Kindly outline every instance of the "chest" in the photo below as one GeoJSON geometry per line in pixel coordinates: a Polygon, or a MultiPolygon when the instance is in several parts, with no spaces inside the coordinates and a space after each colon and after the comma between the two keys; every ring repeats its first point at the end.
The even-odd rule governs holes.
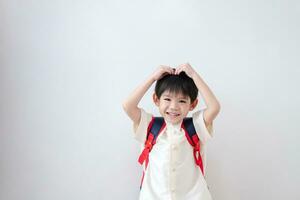
{"type": "Polygon", "coordinates": [[[173,132],[163,131],[157,138],[156,143],[153,147],[149,156],[149,159],[156,163],[175,165],[179,165],[183,163],[193,163],[194,161],[193,152],[193,148],[186,138],[184,131],[179,132],[175,133],[173,132]]]}

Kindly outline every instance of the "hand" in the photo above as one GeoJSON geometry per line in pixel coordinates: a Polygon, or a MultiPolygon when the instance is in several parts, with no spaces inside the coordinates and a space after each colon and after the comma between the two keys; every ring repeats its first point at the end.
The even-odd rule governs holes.
{"type": "Polygon", "coordinates": [[[156,81],[160,79],[167,74],[173,74],[175,73],[175,69],[170,67],[171,66],[160,65],[152,75],[153,79],[156,81]]]}
{"type": "Polygon", "coordinates": [[[196,74],[196,72],[189,63],[184,63],[186,64],[182,64],[176,67],[175,74],[175,75],[179,75],[183,70],[190,78],[193,78],[194,74],[196,74]]]}

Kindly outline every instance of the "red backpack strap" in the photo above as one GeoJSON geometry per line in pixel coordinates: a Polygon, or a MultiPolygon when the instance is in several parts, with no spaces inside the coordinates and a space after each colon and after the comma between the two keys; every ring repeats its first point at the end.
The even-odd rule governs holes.
{"type": "Polygon", "coordinates": [[[203,175],[204,177],[204,173],[203,164],[200,152],[200,141],[197,134],[193,123],[193,119],[190,117],[186,118],[184,118],[181,127],[184,129],[186,137],[187,138],[189,143],[193,146],[193,152],[196,165],[198,165],[200,168],[203,175]]]}
{"type": "MultiPolygon", "coordinates": [[[[149,154],[151,151],[153,147],[153,146],[156,142],[156,140],[158,136],[166,125],[164,120],[163,117],[152,117],[152,119],[148,126],[147,131],[147,135],[144,147],[144,149],[140,155],[138,161],[141,165],[146,161],[145,165],[145,169],[147,168],[149,160],[149,154]]],[[[145,173],[145,170],[143,170],[143,173],[140,185],[140,190],[141,190],[145,173]]]]}
{"type": "Polygon", "coordinates": [[[156,142],[156,140],[158,136],[166,125],[165,121],[164,121],[163,117],[152,117],[152,119],[148,126],[147,131],[147,135],[146,140],[144,145],[144,149],[140,155],[138,161],[141,164],[143,164],[146,159],[146,168],[148,164],[148,158],[149,154],[153,147],[153,146],[156,142]]]}

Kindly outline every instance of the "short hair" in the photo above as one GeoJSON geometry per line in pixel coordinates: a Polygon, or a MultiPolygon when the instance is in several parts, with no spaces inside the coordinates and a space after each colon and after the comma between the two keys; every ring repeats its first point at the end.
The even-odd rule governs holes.
{"type": "Polygon", "coordinates": [[[156,94],[158,98],[160,98],[163,92],[168,91],[172,93],[175,92],[177,95],[177,93],[181,93],[185,96],[189,96],[191,100],[191,104],[197,98],[198,94],[198,89],[193,80],[193,79],[188,76],[187,76],[185,72],[181,72],[179,75],[169,74],[168,74],[164,76],[156,82],[155,89],[155,94],[156,94]]]}

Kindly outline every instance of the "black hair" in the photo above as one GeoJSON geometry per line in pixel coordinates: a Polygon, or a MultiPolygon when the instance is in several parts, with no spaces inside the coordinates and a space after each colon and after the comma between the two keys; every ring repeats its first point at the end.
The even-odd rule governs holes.
{"type": "Polygon", "coordinates": [[[185,72],[181,72],[179,75],[169,74],[168,74],[164,76],[156,82],[155,89],[155,94],[156,94],[158,98],[160,98],[163,92],[168,91],[172,93],[174,92],[177,93],[181,93],[185,96],[189,96],[191,100],[191,103],[197,98],[198,94],[198,89],[193,80],[193,79],[188,76],[187,76],[185,72]]]}

